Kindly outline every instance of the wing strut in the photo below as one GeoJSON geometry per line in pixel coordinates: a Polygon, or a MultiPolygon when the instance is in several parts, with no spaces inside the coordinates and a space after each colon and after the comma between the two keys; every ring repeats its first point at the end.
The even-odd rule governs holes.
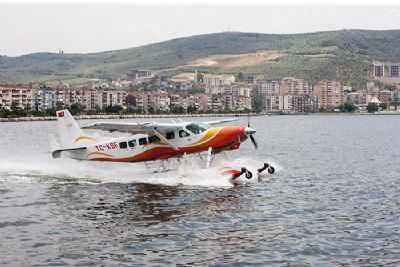
{"type": "Polygon", "coordinates": [[[165,143],[172,147],[174,150],[179,151],[179,148],[172,143],[167,139],[160,133],[154,128],[153,130],[154,134],[158,137],[165,143]]]}

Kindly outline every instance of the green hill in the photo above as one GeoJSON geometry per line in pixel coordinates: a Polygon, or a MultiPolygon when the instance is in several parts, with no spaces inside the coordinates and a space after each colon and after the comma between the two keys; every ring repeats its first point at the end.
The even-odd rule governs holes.
{"type": "Polygon", "coordinates": [[[0,82],[19,83],[97,78],[110,79],[120,77],[127,74],[130,69],[143,68],[173,73],[195,69],[186,65],[197,59],[219,54],[238,54],[251,53],[259,51],[277,51],[282,55],[275,59],[271,59],[256,65],[248,65],[225,68],[214,66],[195,67],[205,72],[231,72],[258,73],[267,78],[271,77],[292,76],[306,79],[313,83],[320,79],[337,79],[346,83],[361,83],[371,75],[371,60],[400,62],[400,30],[379,31],[359,30],[341,30],[335,31],[284,35],[251,33],[229,32],[201,35],[175,39],[134,48],[96,53],[80,54],[37,53],[16,57],[0,56],[0,82]]]}

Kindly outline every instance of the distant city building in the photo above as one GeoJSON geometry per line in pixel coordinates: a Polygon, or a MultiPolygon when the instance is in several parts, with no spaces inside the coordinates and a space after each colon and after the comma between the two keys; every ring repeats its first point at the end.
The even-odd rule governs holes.
{"type": "Polygon", "coordinates": [[[262,108],[267,112],[275,111],[279,110],[279,96],[277,95],[264,95],[262,99],[262,108]]]}
{"type": "Polygon", "coordinates": [[[383,103],[390,103],[392,98],[392,92],[388,90],[384,90],[379,92],[379,101],[383,103]]]}
{"type": "Polygon", "coordinates": [[[318,112],[319,110],[319,104],[318,97],[313,95],[294,95],[292,99],[292,106],[294,111],[297,112],[318,112]]]}
{"type": "Polygon", "coordinates": [[[144,98],[141,94],[137,92],[127,94],[129,95],[131,99],[131,103],[128,104],[131,104],[127,107],[132,108],[140,111],[144,111],[144,98]]]}
{"type": "Polygon", "coordinates": [[[48,90],[44,90],[40,89],[35,91],[35,110],[40,111],[55,108],[54,95],[54,91],[48,90]]]}
{"type": "Polygon", "coordinates": [[[203,77],[204,83],[205,83],[207,87],[216,87],[230,85],[234,83],[235,82],[235,78],[233,75],[221,74],[217,75],[213,74],[204,74],[203,77]]]}
{"type": "Polygon", "coordinates": [[[256,84],[257,82],[257,75],[255,74],[245,74],[243,78],[244,78],[243,80],[248,83],[251,84],[256,84]]]}
{"type": "Polygon", "coordinates": [[[0,84],[0,109],[4,109],[9,110],[18,109],[33,110],[35,103],[32,89],[22,85],[18,85],[0,84]]]}
{"type": "Polygon", "coordinates": [[[310,86],[309,85],[307,81],[301,79],[297,79],[293,77],[286,77],[281,80],[280,93],[282,95],[312,95],[312,87],[310,86]]]}
{"type": "Polygon", "coordinates": [[[152,103],[154,110],[158,111],[159,112],[168,112],[170,109],[170,97],[167,93],[162,91],[163,92],[157,92],[153,94],[153,98],[152,98],[154,102],[152,103]]]}
{"type": "Polygon", "coordinates": [[[367,93],[378,94],[380,90],[381,89],[377,86],[376,86],[374,81],[368,81],[367,84],[367,93]]]}
{"type": "Polygon", "coordinates": [[[382,63],[374,63],[373,66],[373,74],[374,78],[380,78],[385,76],[384,73],[385,73],[384,68],[385,70],[385,65],[382,63]]]}
{"type": "Polygon", "coordinates": [[[144,78],[151,78],[152,75],[152,71],[150,70],[146,70],[132,69],[134,70],[130,70],[130,71],[127,75],[128,79],[133,80],[144,78]]]}
{"type": "Polygon", "coordinates": [[[293,95],[282,95],[278,96],[278,110],[281,111],[289,111],[293,110],[293,105],[292,107],[293,99],[293,95]]]}
{"type": "Polygon", "coordinates": [[[362,97],[363,95],[357,92],[351,92],[353,93],[348,93],[347,96],[346,102],[351,103],[355,105],[360,105],[364,104],[363,98],[362,97]]]}
{"type": "Polygon", "coordinates": [[[274,81],[270,80],[270,81],[263,82],[258,84],[257,87],[257,92],[260,94],[274,95],[278,95],[280,92],[280,82],[278,81],[274,81]]]}
{"type": "Polygon", "coordinates": [[[326,108],[333,108],[345,103],[345,95],[343,89],[343,88],[338,81],[321,81],[316,85],[314,87],[314,95],[318,96],[320,106],[326,108]]]}
{"type": "Polygon", "coordinates": [[[251,97],[252,87],[237,85],[230,86],[206,87],[206,92],[208,99],[207,110],[218,111],[225,110],[238,111],[247,109],[251,109],[251,97]]]}
{"type": "Polygon", "coordinates": [[[389,73],[390,77],[399,77],[399,65],[390,65],[389,68],[389,73]]]}

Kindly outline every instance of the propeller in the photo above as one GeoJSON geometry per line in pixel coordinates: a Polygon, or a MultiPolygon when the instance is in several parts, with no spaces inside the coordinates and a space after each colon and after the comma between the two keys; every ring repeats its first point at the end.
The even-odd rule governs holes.
{"type": "Polygon", "coordinates": [[[255,149],[258,149],[258,145],[257,142],[256,142],[254,137],[252,136],[254,135],[251,135],[249,136],[252,143],[255,149]]]}
{"type": "MultiPolygon", "coordinates": [[[[258,149],[258,145],[252,133],[250,132],[249,131],[248,135],[253,145],[256,150],[258,149]]],[[[248,117],[248,128],[252,128],[250,126],[250,114],[248,117]]],[[[255,130],[254,131],[255,133],[255,130]]]]}

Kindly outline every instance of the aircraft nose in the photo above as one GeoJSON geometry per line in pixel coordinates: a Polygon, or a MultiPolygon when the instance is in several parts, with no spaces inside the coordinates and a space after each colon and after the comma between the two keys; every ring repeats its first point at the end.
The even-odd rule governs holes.
{"type": "Polygon", "coordinates": [[[256,133],[256,130],[252,128],[248,127],[246,127],[244,131],[246,134],[247,135],[251,135],[256,133]]]}

